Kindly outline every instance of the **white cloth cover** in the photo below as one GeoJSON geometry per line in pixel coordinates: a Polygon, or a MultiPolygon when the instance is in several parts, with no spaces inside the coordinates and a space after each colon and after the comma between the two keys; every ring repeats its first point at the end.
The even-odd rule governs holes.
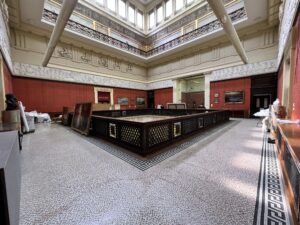
{"type": "Polygon", "coordinates": [[[22,103],[21,101],[18,102],[19,106],[21,115],[22,122],[23,120],[24,128],[24,132],[29,132],[29,127],[25,114],[25,108],[22,103]]]}

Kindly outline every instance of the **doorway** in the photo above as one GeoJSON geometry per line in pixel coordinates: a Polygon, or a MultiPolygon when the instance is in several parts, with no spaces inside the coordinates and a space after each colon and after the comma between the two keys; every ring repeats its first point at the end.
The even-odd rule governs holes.
{"type": "Polygon", "coordinates": [[[269,108],[269,106],[271,102],[271,95],[269,94],[262,94],[258,95],[253,95],[252,100],[252,107],[251,107],[254,113],[260,111],[260,109],[265,109],[269,108]]]}
{"type": "Polygon", "coordinates": [[[154,96],[154,91],[148,91],[147,94],[147,107],[151,109],[155,108],[154,103],[154,99],[155,101],[154,96]]]}
{"type": "Polygon", "coordinates": [[[204,106],[204,91],[199,91],[201,92],[182,92],[182,103],[186,103],[186,107],[189,108],[200,108],[204,106]]]}

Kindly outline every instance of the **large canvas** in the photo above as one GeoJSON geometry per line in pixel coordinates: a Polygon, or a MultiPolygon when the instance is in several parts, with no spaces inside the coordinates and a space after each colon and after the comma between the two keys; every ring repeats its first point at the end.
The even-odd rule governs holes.
{"type": "Polygon", "coordinates": [[[71,128],[83,134],[88,135],[89,131],[90,122],[91,118],[92,108],[92,103],[77,103],[75,109],[75,110],[72,121],[71,128]]]}

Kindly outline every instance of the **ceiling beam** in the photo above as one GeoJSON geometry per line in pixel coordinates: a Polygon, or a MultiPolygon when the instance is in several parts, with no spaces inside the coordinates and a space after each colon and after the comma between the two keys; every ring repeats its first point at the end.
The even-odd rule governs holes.
{"type": "Polygon", "coordinates": [[[46,67],[50,59],[59,40],[70,17],[76,5],[78,0],[64,0],[59,14],[54,28],[52,32],[48,46],[42,62],[42,66],[46,67]]]}
{"type": "Polygon", "coordinates": [[[216,16],[221,23],[228,37],[239,55],[244,63],[246,64],[248,63],[248,59],[247,57],[244,49],[239,38],[230,18],[226,11],[225,7],[222,1],[223,0],[207,0],[210,6],[214,12],[216,16]]]}

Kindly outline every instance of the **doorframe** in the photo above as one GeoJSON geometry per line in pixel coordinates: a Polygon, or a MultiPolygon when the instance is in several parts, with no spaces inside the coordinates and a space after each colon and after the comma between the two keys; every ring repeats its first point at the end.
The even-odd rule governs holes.
{"type": "Polygon", "coordinates": [[[267,93],[263,94],[255,94],[251,96],[250,109],[250,113],[251,113],[250,117],[253,117],[253,115],[255,112],[253,107],[252,107],[254,103],[254,98],[256,97],[269,96],[269,102],[271,105],[272,94],[270,93],[267,93]]]}

